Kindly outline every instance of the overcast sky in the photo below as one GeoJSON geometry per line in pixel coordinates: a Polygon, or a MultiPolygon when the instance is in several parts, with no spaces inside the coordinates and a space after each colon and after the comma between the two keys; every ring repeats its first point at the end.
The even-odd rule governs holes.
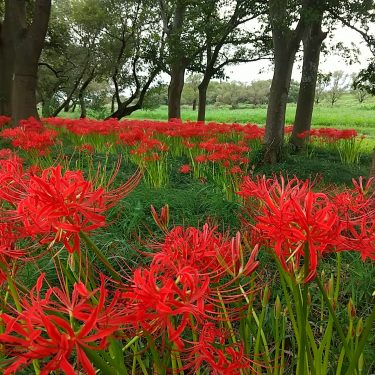
{"type": "MultiPolygon", "coordinates": [[[[336,70],[343,70],[346,74],[358,73],[360,70],[368,65],[368,61],[372,55],[369,49],[363,41],[360,35],[354,31],[346,27],[344,27],[337,30],[336,31],[333,38],[332,45],[342,41],[347,48],[353,43],[360,49],[361,54],[358,58],[360,63],[350,65],[339,55],[335,54],[331,54],[327,57],[321,56],[320,69],[323,73],[332,72],[336,70]]],[[[250,82],[254,80],[265,79],[272,79],[272,64],[266,61],[261,61],[252,63],[242,64],[235,66],[231,66],[226,69],[226,73],[229,77],[229,79],[244,82],[250,82]],[[261,69],[264,72],[260,73],[261,69]]],[[[293,76],[294,79],[299,80],[301,73],[301,68],[302,62],[297,62],[294,67],[293,76]]]]}

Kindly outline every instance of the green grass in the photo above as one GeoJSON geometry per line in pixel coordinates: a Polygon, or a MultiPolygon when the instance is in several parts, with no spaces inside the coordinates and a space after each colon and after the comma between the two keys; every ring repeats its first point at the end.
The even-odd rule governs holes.
{"type": "MultiPolygon", "coordinates": [[[[330,126],[339,128],[346,127],[354,128],[359,132],[375,138],[375,98],[368,98],[363,104],[359,104],[353,95],[347,93],[332,107],[326,100],[315,106],[312,121],[313,126],[322,127],[330,126]]],[[[267,110],[266,106],[254,108],[244,105],[237,109],[231,109],[228,107],[222,107],[208,106],[206,120],[211,121],[231,123],[256,123],[261,125],[265,123],[267,110]]],[[[134,112],[129,118],[140,119],[163,120],[167,120],[167,106],[162,106],[154,110],[142,110],[134,112]]],[[[195,121],[197,116],[197,111],[193,111],[190,107],[182,106],[182,119],[195,121]]],[[[295,114],[296,104],[289,104],[287,108],[286,119],[286,123],[293,123],[295,114]]]]}

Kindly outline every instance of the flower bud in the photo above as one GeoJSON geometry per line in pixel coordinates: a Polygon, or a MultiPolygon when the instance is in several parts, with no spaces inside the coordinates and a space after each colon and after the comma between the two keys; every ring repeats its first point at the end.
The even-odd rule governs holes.
{"type": "Polygon", "coordinates": [[[356,310],[353,300],[350,298],[347,308],[348,310],[348,315],[349,319],[353,319],[356,315],[356,310]]]}
{"type": "Polygon", "coordinates": [[[306,303],[307,301],[307,306],[311,306],[312,299],[310,291],[308,291],[307,295],[307,299],[306,303]]]}
{"type": "Polygon", "coordinates": [[[270,290],[268,285],[267,284],[263,292],[262,293],[262,307],[265,307],[267,305],[270,298],[270,290]]]}
{"type": "Polygon", "coordinates": [[[363,320],[364,319],[360,318],[357,324],[356,331],[356,337],[357,337],[361,336],[363,329],[363,320]]]}
{"type": "Polygon", "coordinates": [[[275,316],[276,320],[279,320],[281,312],[281,306],[282,308],[279,296],[277,295],[275,303],[275,316]]]}

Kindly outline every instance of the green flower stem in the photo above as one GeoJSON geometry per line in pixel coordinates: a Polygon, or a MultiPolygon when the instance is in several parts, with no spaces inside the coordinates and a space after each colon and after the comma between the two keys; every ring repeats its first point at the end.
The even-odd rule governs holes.
{"type": "Polygon", "coordinates": [[[262,340],[265,352],[264,354],[267,358],[268,362],[270,362],[269,349],[267,343],[266,337],[262,328],[260,320],[258,318],[256,313],[254,309],[252,309],[252,315],[256,324],[257,324],[258,328],[260,331],[260,333],[262,340]]]}
{"type": "Polygon", "coordinates": [[[120,281],[120,277],[116,271],[109,262],[107,258],[105,256],[97,246],[91,239],[87,234],[82,231],[80,231],[79,235],[85,242],[94,252],[96,255],[101,261],[113,278],[114,280],[119,281],[120,281]]]}
{"type": "Polygon", "coordinates": [[[236,344],[237,342],[235,335],[234,330],[231,323],[228,313],[225,306],[220,292],[218,288],[217,290],[217,294],[221,304],[221,306],[223,310],[224,315],[226,324],[227,324],[230,331],[231,338],[233,343],[236,344]]]}
{"type": "MultiPolygon", "coordinates": [[[[195,327],[195,323],[194,318],[192,314],[190,314],[190,320],[192,324],[192,337],[194,342],[198,342],[198,338],[197,331],[194,327],[195,327]]],[[[195,373],[196,375],[200,375],[201,374],[200,369],[200,365],[196,370],[195,368],[195,373]]],[[[195,353],[195,358],[197,359],[199,358],[199,354],[197,353],[195,353]]]]}
{"type": "MultiPolygon", "coordinates": [[[[257,322],[257,318],[256,320],[258,327],[255,344],[254,347],[254,358],[256,359],[259,354],[260,343],[261,339],[261,334],[263,331],[263,329],[262,329],[264,321],[267,308],[267,305],[262,303],[262,308],[259,320],[257,322]]],[[[256,366],[258,373],[262,373],[262,370],[260,366],[256,366]]]]}
{"type": "Polygon", "coordinates": [[[123,352],[127,350],[129,348],[140,339],[140,336],[136,336],[132,338],[122,349],[123,352]]]}
{"type": "Polygon", "coordinates": [[[280,370],[280,375],[282,375],[284,371],[285,355],[285,342],[286,320],[286,316],[283,315],[282,318],[282,331],[283,335],[282,340],[281,351],[280,370]]]}
{"type": "MultiPolygon", "coordinates": [[[[132,348],[134,353],[134,357],[138,363],[144,375],[148,375],[147,369],[142,360],[138,352],[137,343],[136,341],[136,343],[132,345],[132,348]]],[[[134,365],[133,368],[134,370],[134,365]]],[[[134,374],[135,375],[135,371],[134,374]]]]}
{"type": "Polygon", "coordinates": [[[354,368],[358,366],[358,361],[364,349],[366,342],[371,331],[372,330],[375,319],[375,307],[374,307],[371,314],[368,317],[364,326],[364,328],[357,348],[354,354],[353,360],[352,360],[348,370],[347,373],[349,375],[353,374],[353,372],[354,368]]]}
{"type": "MultiPolygon", "coordinates": [[[[307,298],[308,294],[309,284],[305,282],[304,287],[303,285],[301,312],[302,313],[301,320],[302,324],[301,327],[301,338],[298,357],[297,371],[297,375],[302,375],[306,373],[306,366],[305,362],[306,354],[308,349],[306,343],[306,331],[308,323],[308,313],[307,298]]],[[[310,254],[308,246],[306,244],[304,251],[304,278],[308,277],[309,267],[309,258],[310,254]]]]}
{"type": "Polygon", "coordinates": [[[291,301],[286,285],[286,281],[285,281],[288,276],[285,272],[280,264],[278,259],[276,259],[277,261],[276,262],[279,272],[281,284],[286,302],[288,310],[288,313],[293,329],[298,345],[300,340],[299,337],[299,332],[297,323],[294,314],[291,301]]]}
{"type": "MultiPolygon", "coordinates": [[[[342,372],[341,372],[345,355],[345,350],[343,347],[340,352],[340,354],[337,363],[336,371],[336,375],[341,375],[342,372]]],[[[351,318],[349,321],[349,325],[346,340],[346,342],[349,342],[351,338],[351,334],[353,327],[353,321],[351,318]]]]}
{"type": "Polygon", "coordinates": [[[319,277],[316,277],[316,282],[318,286],[331,315],[336,328],[342,342],[344,346],[346,354],[350,361],[352,365],[353,362],[353,356],[350,350],[344,334],[341,326],[338,320],[334,310],[330,301],[324,289],[324,287],[319,277]]]}

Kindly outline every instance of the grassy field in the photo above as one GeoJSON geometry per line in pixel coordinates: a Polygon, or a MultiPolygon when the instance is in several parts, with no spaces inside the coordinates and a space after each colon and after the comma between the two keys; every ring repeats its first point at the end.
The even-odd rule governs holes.
{"type": "MultiPolygon", "coordinates": [[[[327,102],[323,102],[315,106],[313,116],[313,126],[317,126],[322,127],[326,126],[355,128],[359,132],[375,138],[375,97],[368,98],[363,104],[359,104],[353,95],[346,93],[333,107],[327,102]]],[[[232,123],[252,123],[265,124],[267,110],[266,106],[262,107],[252,108],[248,106],[243,106],[234,110],[227,107],[222,107],[208,106],[206,119],[209,121],[232,123]]],[[[167,120],[167,106],[162,106],[154,110],[141,110],[133,113],[130,118],[142,119],[167,120]]],[[[196,121],[197,112],[186,106],[182,107],[182,116],[184,120],[196,121]]],[[[287,108],[286,123],[293,123],[295,114],[296,104],[289,104],[287,108]]]]}

